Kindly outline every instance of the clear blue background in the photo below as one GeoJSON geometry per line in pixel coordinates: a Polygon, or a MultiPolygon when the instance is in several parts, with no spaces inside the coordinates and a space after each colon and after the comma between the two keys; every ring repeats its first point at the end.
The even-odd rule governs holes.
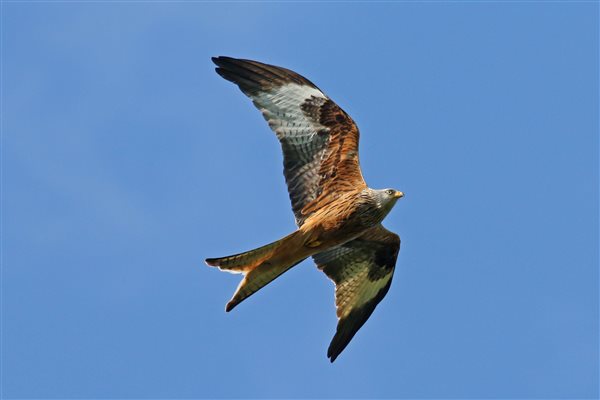
{"type": "Polygon", "coordinates": [[[596,397],[598,393],[598,8],[597,2],[416,3],[36,3],[4,2],[2,20],[2,209],[2,396],[10,397],[521,397],[596,397]],[[324,357],[336,323],[331,282],[307,260],[228,314],[223,311],[240,278],[204,266],[203,259],[253,248],[279,238],[295,228],[284,183],[279,145],[260,115],[238,89],[214,73],[210,55],[251,58],[293,69],[309,77],[353,116],[361,129],[361,160],[365,177],[372,188],[395,187],[407,193],[385,222],[404,239],[391,292],[334,365],[324,357]]]}

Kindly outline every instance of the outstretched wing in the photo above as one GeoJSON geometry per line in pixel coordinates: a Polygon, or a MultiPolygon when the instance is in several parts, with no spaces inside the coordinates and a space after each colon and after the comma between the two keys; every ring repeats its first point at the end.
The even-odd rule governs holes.
{"type": "Polygon", "coordinates": [[[379,225],[370,229],[356,239],[327,251],[313,256],[317,266],[336,284],[336,303],[338,320],[337,331],[328,349],[327,355],[332,363],[344,349],[356,333],[360,329],[370,316],[379,302],[383,299],[390,287],[400,246],[400,237],[379,225]]]}
{"type": "Polygon", "coordinates": [[[298,226],[332,194],[359,189],[366,187],[359,165],[358,154],[359,131],[353,120],[338,106],[310,81],[290,70],[253,61],[222,57],[211,58],[217,66],[216,72],[224,78],[236,84],[250,98],[263,115],[281,143],[284,159],[284,173],[293,210],[298,226]]]}

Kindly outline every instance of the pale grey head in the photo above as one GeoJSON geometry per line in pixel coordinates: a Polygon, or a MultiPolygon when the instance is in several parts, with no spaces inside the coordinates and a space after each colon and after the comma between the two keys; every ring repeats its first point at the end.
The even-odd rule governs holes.
{"type": "Polygon", "coordinates": [[[365,196],[369,199],[371,210],[369,213],[373,216],[374,220],[369,222],[376,223],[381,222],[385,216],[389,213],[399,199],[405,195],[401,192],[391,188],[383,189],[372,189],[368,188],[363,191],[365,196]]]}
{"type": "Polygon", "coordinates": [[[387,214],[393,207],[396,203],[398,199],[402,198],[404,196],[403,192],[398,191],[394,189],[389,188],[385,189],[373,190],[373,194],[374,194],[377,201],[378,206],[385,210],[387,214]]]}

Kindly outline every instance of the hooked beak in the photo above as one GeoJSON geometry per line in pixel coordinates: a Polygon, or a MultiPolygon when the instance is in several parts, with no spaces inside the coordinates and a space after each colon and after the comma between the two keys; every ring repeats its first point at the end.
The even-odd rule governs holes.
{"type": "Polygon", "coordinates": [[[395,196],[393,197],[398,199],[404,197],[404,193],[400,191],[396,191],[394,195],[395,196]]]}

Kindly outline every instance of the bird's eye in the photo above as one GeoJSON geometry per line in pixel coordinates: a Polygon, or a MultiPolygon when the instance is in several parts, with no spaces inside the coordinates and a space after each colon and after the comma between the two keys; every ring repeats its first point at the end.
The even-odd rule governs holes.
{"type": "Polygon", "coordinates": [[[395,191],[391,189],[387,189],[389,190],[386,190],[386,193],[389,195],[394,195],[395,191]]]}

